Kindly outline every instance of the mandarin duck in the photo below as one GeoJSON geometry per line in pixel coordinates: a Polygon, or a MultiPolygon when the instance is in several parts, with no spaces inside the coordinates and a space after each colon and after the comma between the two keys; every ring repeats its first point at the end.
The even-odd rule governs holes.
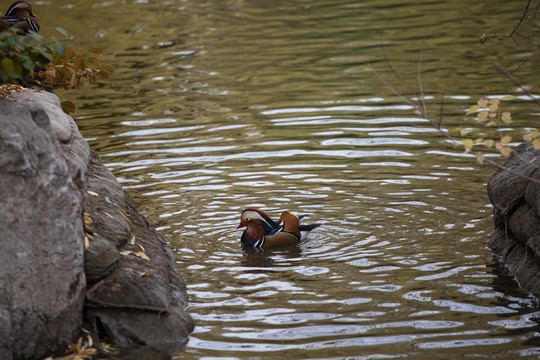
{"type": "Polygon", "coordinates": [[[15,1],[8,9],[5,15],[0,18],[0,31],[12,29],[18,30],[23,33],[26,33],[31,30],[35,32],[39,32],[40,28],[36,16],[32,11],[32,5],[27,1],[15,1]]]}
{"type": "Polygon", "coordinates": [[[263,248],[282,246],[296,243],[302,238],[306,236],[308,232],[321,225],[321,224],[300,225],[300,219],[306,215],[298,217],[286,210],[282,213],[277,223],[262,211],[254,208],[248,208],[243,211],[241,215],[241,221],[237,228],[238,229],[246,228],[241,237],[241,242],[248,247],[263,248]]]}

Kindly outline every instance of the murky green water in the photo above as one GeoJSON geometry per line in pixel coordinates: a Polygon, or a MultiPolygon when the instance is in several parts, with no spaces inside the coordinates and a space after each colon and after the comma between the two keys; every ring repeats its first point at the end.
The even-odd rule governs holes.
{"type": "MultiPolygon", "coordinates": [[[[423,85],[437,115],[442,94],[445,98],[445,122],[449,127],[474,125],[463,114],[481,95],[520,95],[509,81],[499,76],[490,63],[494,59],[506,65],[518,61],[520,52],[511,41],[479,45],[478,38],[485,31],[511,32],[520,4],[507,2],[428,1],[277,1],[273,0],[133,1],[79,2],[68,5],[55,0],[35,4],[45,35],[60,25],[76,35],[75,46],[102,47],[105,61],[118,69],[111,80],[78,93],[58,92],[59,97],[75,101],[80,109],[75,118],[83,134],[170,243],[189,288],[190,311],[198,325],[185,350],[177,359],[236,359],[453,358],[472,357],[504,359],[540,355],[537,303],[498,268],[486,244],[491,227],[491,210],[485,188],[491,169],[481,167],[452,147],[379,81],[365,63],[371,61],[394,81],[388,62],[405,78],[404,94],[417,92],[417,63],[423,48],[423,85]],[[236,228],[242,208],[257,205],[276,218],[284,209],[309,216],[309,221],[323,223],[308,240],[287,251],[248,253],[242,250],[236,228]]],[[[523,99],[509,103],[517,128],[529,125],[539,110],[523,99]]]]}

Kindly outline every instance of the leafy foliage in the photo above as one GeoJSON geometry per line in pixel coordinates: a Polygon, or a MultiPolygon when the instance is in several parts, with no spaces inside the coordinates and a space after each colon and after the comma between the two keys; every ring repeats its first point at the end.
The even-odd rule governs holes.
{"type": "MultiPolygon", "coordinates": [[[[81,90],[85,83],[95,84],[97,79],[108,79],[110,73],[115,71],[113,67],[103,64],[97,56],[102,50],[94,47],[86,52],[79,52],[75,50],[66,48],[63,42],[53,37],[52,41],[45,43],[43,37],[37,33],[30,31],[30,35],[38,44],[32,45],[28,37],[11,31],[0,32],[0,85],[11,82],[18,82],[25,84],[37,85],[41,88],[52,91],[57,88],[81,90]]],[[[72,102],[63,102],[62,106],[65,112],[69,113],[77,110],[72,102]]],[[[64,36],[64,40],[72,39],[65,30],[61,28],[56,29],[64,36]]]]}
{"type": "MultiPolygon", "coordinates": [[[[18,79],[27,76],[31,76],[36,63],[37,62],[44,64],[51,62],[52,58],[49,53],[47,47],[40,44],[36,45],[32,45],[27,37],[11,31],[0,32],[0,82],[5,83],[11,80],[18,79]]],[[[39,34],[31,32],[34,37],[38,39],[43,39],[39,34]]]]}
{"type": "MultiPolygon", "coordinates": [[[[488,99],[484,98],[479,99],[476,104],[472,105],[466,113],[466,115],[476,114],[476,121],[483,133],[481,136],[465,137],[470,135],[474,135],[473,130],[458,128],[457,130],[462,138],[461,143],[466,152],[470,152],[476,144],[482,146],[487,150],[495,150],[505,157],[509,156],[512,150],[509,145],[512,140],[512,135],[503,133],[501,127],[508,125],[512,122],[511,112],[503,111],[503,101],[514,99],[511,95],[500,98],[492,98],[488,99]]],[[[532,142],[535,149],[540,148],[540,140],[538,131],[534,131],[530,133],[523,135],[522,140],[528,142],[532,142]]],[[[476,150],[475,154],[479,163],[483,163],[484,159],[484,155],[476,150]]]]}

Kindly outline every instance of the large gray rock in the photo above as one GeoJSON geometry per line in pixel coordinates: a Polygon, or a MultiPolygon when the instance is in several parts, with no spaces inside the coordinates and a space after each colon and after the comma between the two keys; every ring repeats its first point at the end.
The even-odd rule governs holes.
{"type": "Polygon", "coordinates": [[[504,165],[507,170],[500,169],[495,172],[488,183],[488,195],[494,207],[495,230],[490,236],[488,244],[492,250],[516,278],[522,288],[540,298],[540,183],[540,150],[535,150],[530,143],[519,145],[513,152],[504,165]]]}
{"type": "Polygon", "coordinates": [[[86,211],[91,219],[88,248],[86,252],[87,268],[87,274],[92,273],[87,292],[86,309],[86,319],[90,326],[113,340],[115,345],[123,347],[136,344],[149,346],[163,353],[173,354],[182,350],[189,335],[193,329],[193,321],[185,309],[188,305],[184,281],[180,275],[169,245],[138,210],[129,196],[116,180],[113,175],[102,163],[97,155],[93,152],[87,173],[88,202],[86,211]],[[113,256],[95,256],[104,253],[112,254],[113,256]]]}
{"type": "Polygon", "coordinates": [[[79,335],[82,321],[82,313],[86,282],[83,269],[83,247],[84,231],[82,217],[85,200],[84,183],[79,169],[64,158],[62,149],[55,140],[48,117],[42,107],[17,105],[7,100],[0,100],[0,313],[0,359],[20,359],[41,358],[54,353],[63,353],[68,345],[79,335]]]}
{"type": "Polygon", "coordinates": [[[138,350],[146,353],[156,350],[159,354],[169,356],[182,350],[193,328],[193,320],[186,311],[187,297],[184,282],[178,270],[170,247],[139,211],[129,196],[80,134],[73,119],[61,111],[60,102],[54,94],[29,91],[10,95],[9,100],[0,100],[0,270],[0,359],[35,359],[53,354],[61,355],[69,344],[76,343],[82,326],[91,330],[95,345],[99,343],[98,338],[105,335],[114,346],[127,348],[136,345],[138,350]]]}

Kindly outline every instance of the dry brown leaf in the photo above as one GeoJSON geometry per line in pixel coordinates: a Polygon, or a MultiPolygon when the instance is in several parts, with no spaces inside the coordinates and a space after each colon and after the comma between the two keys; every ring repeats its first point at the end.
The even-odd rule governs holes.
{"type": "Polygon", "coordinates": [[[511,116],[510,112],[503,112],[501,115],[501,119],[506,125],[510,124],[511,120],[511,116]]]}
{"type": "Polygon", "coordinates": [[[494,141],[490,139],[488,139],[483,141],[484,146],[488,147],[489,148],[493,147],[494,145],[494,141]]]}
{"type": "Polygon", "coordinates": [[[153,276],[153,274],[149,272],[148,273],[147,271],[142,273],[141,272],[140,277],[148,277],[153,276]]]}
{"type": "Polygon", "coordinates": [[[476,160],[477,158],[478,163],[483,164],[485,158],[483,154],[481,153],[477,153],[476,160]]]}
{"type": "Polygon", "coordinates": [[[131,222],[123,212],[117,209],[114,209],[121,214],[130,224],[131,222]]]}
{"type": "Polygon", "coordinates": [[[142,252],[137,252],[133,254],[138,257],[146,260],[150,260],[148,256],[145,254],[147,253],[145,253],[141,251],[142,252]]]}
{"type": "Polygon", "coordinates": [[[94,233],[92,229],[87,225],[85,223],[84,228],[85,226],[85,231],[88,233],[93,235],[94,233]]]}
{"type": "Polygon", "coordinates": [[[85,224],[90,225],[93,223],[91,218],[90,214],[89,214],[86,212],[84,212],[84,220],[85,224]]]}
{"type": "Polygon", "coordinates": [[[504,146],[506,147],[504,147],[500,150],[501,154],[505,157],[508,157],[510,155],[511,151],[512,151],[510,147],[504,146]]]}
{"type": "Polygon", "coordinates": [[[477,103],[481,108],[485,108],[488,104],[488,100],[484,98],[480,98],[482,99],[479,99],[477,103]]]}
{"type": "Polygon", "coordinates": [[[130,240],[130,244],[133,246],[135,245],[136,237],[137,236],[133,235],[132,236],[130,240]]]}
{"type": "Polygon", "coordinates": [[[480,111],[477,116],[477,121],[479,122],[483,122],[487,120],[489,113],[488,111],[484,110],[485,111],[480,111]]]}

